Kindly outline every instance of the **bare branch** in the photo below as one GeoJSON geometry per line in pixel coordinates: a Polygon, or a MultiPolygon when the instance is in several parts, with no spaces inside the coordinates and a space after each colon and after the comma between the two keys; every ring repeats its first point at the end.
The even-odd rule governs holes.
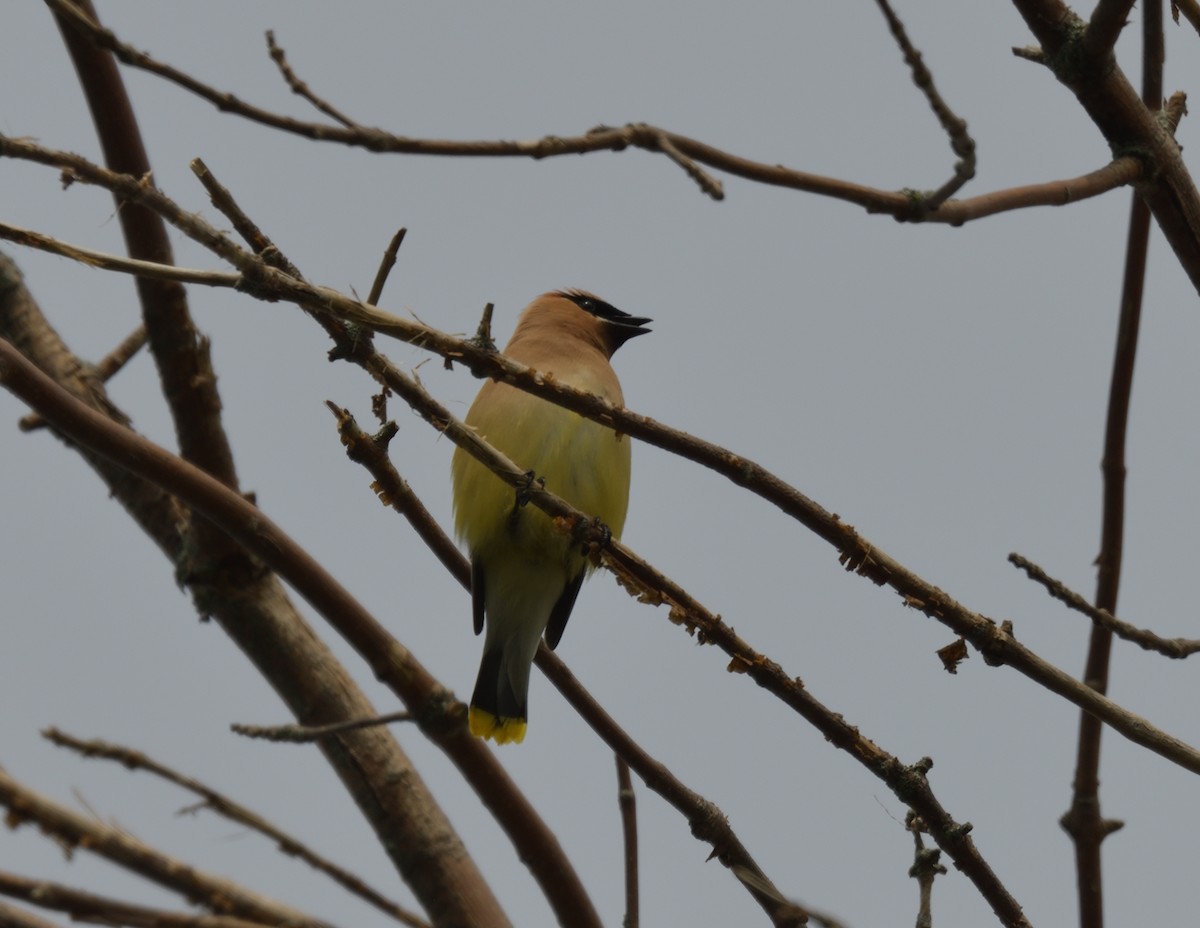
{"type": "MultiPolygon", "coordinates": [[[[128,363],[145,344],[147,336],[145,326],[140,324],[120,344],[94,365],[96,375],[102,383],[106,383],[128,363]]],[[[19,420],[18,427],[26,433],[44,427],[44,422],[35,414],[31,414],[19,420]]],[[[0,222],[0,229],[11,228],[0,222]]],[[[4,234],[0,232],[0,238],[4,234]]]]}
{"type": "MultiPolygon", "coordinates": [[[[994,621],[965,607],[867,541],[854,528],[758,464],[732,452],[568,386],[494,352],[348,298],[338,292],[285,275],[243,250],[196,216],[183,211],[162,193],[100,168],[75,155],[45,149],[25,141],[0,137],[0,153],[72,169],[80,180],[114,188],[159,210],[172,224],[243,271],[249,292],[257,298],[288,301],[398,338],[466,364],[475,376],[500,380],[709,468],[774,504],[836,548],[843,566],[897,591],[905,604],[937,619],[977,647],[992,664],[1006,664],[1101,719],[1132,740],[1200,773],[1200,757],[1191,746],[1158,730],[1034,654],[994,621]]],[[[418,383],[372,351],[363,364],[434,426],[514,486],[524,482],[524,472],[496,453],[431,397],[418,383]]],[[[532,494],[533,502],[551,514],[571,519],[574,525],[586,518],[542,491],[532,494]]],[[[638,578],[642,586],[656,587],[667,579],[649,571],[638,578]]],[[[626,549],[615,543],[611,550],[619,554],[626,549]]]]}
{"type": "Polygon", "coordinates": [[[274,32],[268,29],[266,36],[269,53],[292,92],[304,98],[319,110],[349,129],[360,129],[358,124],[312,92],[306,83],[297,76],[287,60],[285,50],[276,44],[274,32]]]}
{"type": "MultiPolygon", "coordinates": [[[[220,420],[221,403],[207,343],[191,319],[185,291],[177,282],[140,277],[136,285],[149,341],[183,456],[235,489],[238,484],[232,451],[220,420]]],[[[56,18],[91,112],[107,165],[116,172],[148,180],[151,169],[134,113],[114,58],[69,25],[77,15],[99,22],[91,0],[74,0],[67,15],[55,8],[56,18]]],[[[118,209],[117,215],[131,258],[173,264],[172,246],[163,217],[138,202],[118,209]]],[[[223,563],[226,557],[240,557],[224,537],[203,525],[196,526],[197,563],[223,563]]],[[[243,565],[241,569],[253,571],[253,565],[243,565]]]]}
{"type": "Polygon", "coordinates": [[[1182,14],[1193,27],[1196,32],[1200,35],[1200,4],[1195,0],[1172,0],[1172,12],[1175,23],[1179,22],[1179,14],[1182,14]]]}
{"type": "MultiPolygon", "coordinates": [[[[380,838],[386,854],[434,919],[467,921],[467,912],[497,926],[507,923],[504,914],[423,782],[389,731],[372,729],[320,742],[319,748],[380,838]],[[398,781],[406,782],[406,790],[394,789],[398,781]]],[[[193,577],[182,577],[200,608],[215,618],[301,721],[310,724],[373,715],[375,710],[326,645],[303,618],[275,575],[264,571],[250,577],[218,576],[216,584],[197,584],[193,577]]],[[[109,400],[103,386],[64,345],[21,283],[20,272],[0,253],[0,335],[10,339],[42,369],[101,414],[103,422],[129,422],[109,400]]],[[[100,476],[112,494],[173,564],[183,563],[190,545],[190,511],[177,499],[140,476],[56,431],[100,476]]],[[[505,797],[535,835],[544,825],[485,751],[479,764],[489,788],[505,797]]],[[[442,691],[420,665],[402,658],[388,665],[404,669],[414,699],[434,700],[442,691]]],[[[374,651],[385,660],[392,650],[384,637],[374,651]]],[[[560,891],[569,896],[571,886],[565,880],[560,891]]]]}
{"type": "Polygon", "coordinates": [[[967,123],[957,116],[945,102],[936,88],[932,75],[924,63],[920,52],[913,46],[902,23],[887,0],[876,0],[897,43],[904,54],[905,60],[912,72],[914,83],[924,94],[939,122],[950,138],[952,149],[959,158],[955,165],[954,175],[937,190],[921,199],[922,209],[933,212],[974,177],[976,165],[975,143],[967,131],[967,123]]]}
{"type": "Polygon", "coordinates": [[[233,724],[229,727],[234,733],[254,739],[259,739],[282,743],[310,743],[349,731],[379,726],[384,726],[400,722],[414,722],[419,720],[411,712],[401,711],[373,717],[319,726],[280,725],[272,726],[258,726],[243,724],[233,724]]]}
{"type": "Polygon", "coordinates": [[[105,925],[125,925],[137,928],[264,928],[278,923],[257,919],[250,919],[219,915],[193,915],[136,905],[112,898],[95,895],[56,883],[31,879],[0,871],[0,893],[46,908],[68,913],[73,921],[105,925]]]}
{"type": "Polygon", "coordinates": [[[394,235],[385,251],[366,302],[371,305],[378,305],[389,275],[396,262],[399,249],[406,235],[407,229],[401,228],[394,235]]]}
{"type": "Polygon", "coordinates": [[[50,728],[41,733],[54,744],[74,750],[88,758],[99,758],[117,762],[131,770],[143,770],[181,787],[201,797],[203,806],[232,821],[264,835],[275,842],[283,853],[295,857],[328,876],[348,891],[400,922],[418,928],[428,928],[427,922],[376,891],[355,875],[323,858],[300,841],[247,808],[195,779],[179,773],[155,761],[139,751],[96,739],[85,741],[73,737],[55,728],[50,728]]]}
{"type": "MultiPolygon", "coordinates": [[[[744,158],[663,128],[636,122],[619,127],[601,125],[579,135],[548,135],[538,140],[441,140],[412,138],[357,124],[339,126],[301,121],[253,106],[232,94],[220,91],[128,45],[75,9],[67,0],[45,0],[60,15],[67,18],[91,40],[111,52],[125,64],[154,74],[212,103],[218,109],[303,138],[364,148],[377,152],[467,157],[516,157],[536,159],[634,148],[665,154],[686,171],[708,196],[720,199],[724,192],[721,183],[700,169],[699,164],[755,182],[839,199],[865,208],[869,212],[889,215],[904,221],[960,224],[1004,210],[1037,205],[1060,205],[1083,197],[1063,199],[1049,188],[1032,197],[1023,188],[986,194],[987,208],[981,212],[975,200],[947,200],[973,173],[973,145],[963,124],[941,100],[916,51],[906,37],[902,45],[916,81],[951,138],[951,145],[960,159],[952,179],[926,198],[906,191],[889,191],[744,158]]],[[[1062,188],[1079,182],[1063,181],[1041,186],[1062,188]]]]}
{"type": "Polygon", "coordinates": [[[625,916],[623,920],[623,928],[639,928],[638,855],[636,800],[628,765],[620,755],[616,755],[616,762],[618,785],[618,804],[622,825],[624,854],[625,892],[625,916]]]}
{"type": "Polygon", "coordinates": [[[1148,163],[1145,179],[1137,189],[1196,289],[1200,291],[1200,194],[1182,158],[1179,145],[1112,60],[1111,49],[1094,52],[1083,38],[1087,32],[1081,20],[1060,0],[1012,0],[1040,44],[1057,79],[1071,90],[1117,155],[1136,154],[1148,163]]]}
{"type": "Polygon", "coordinates": [[[49,921],[0,901],[0,928],[61,928],[58,924],[49,921]]]}
{"type": "MultiPolygon", "coordinates": [[[[0,338],[0,381],[76,442],[120,466],[133,471],[187,503],[278,572],[344,636],[381,679],[420,717],[422,730],[447,754],[514,842],[561,920],[584,926],[600,926],[589,897],[552,833],[483,743],[466,732],[464,709],[386,629],[317,562],[249,501],[171,453],[85,407],[29,363],[0,338]]],[[[425,866],[439,870],[474,867],[460,848],[450,861],[427,849],[419,854],[425,866]]],[[[464,872],[460,893],[485,893],[485,898],[457,900],[456,904],[483,906],[489,894],[484,883],[468,881],[464,872]]],[[[340,735],[335,741],[378,734],[379,728],[340,735]]],[[[497,906],[489,920],[497,925],[505,921],[497,906]]],[[[446,848],[454,848],[454,832],[442,835],[446,848]]],[[[350,718],[363,718],[371,713],[358,711],[350,718]]],[[[421,782],[414,772],[407,773],[414,784],[421,782]]],[[[403,801],[418,802],[420,795],[403,801]]],[[[397,832],[406,824],[398,821],[397,832]]]]}
{"type": "Polygon", "coordinates": [[[1098,57],[1110,55],[1120,34],[1128,23],[1128,17],[1134,5],[1134,0],[1098,0],[1090,18],[1084,40],[1084,44],[1090,55],[1098,57]]]}
{"type": "MultiPolygon", "coordinates": [[[[741,843],[717,805],[687,787],[629,736],[588,692],[566,666],[566,664],[541,642],[534,662],[568,702],[612,750],[636,772],[646,785],[686,818],[696,839],[709,843],[718,859],[742,880],[778,927],[791,926],[804,911],[781,895],[741,843]]],[[[470,564],[396,470],[386,452],[390,430],[384,429],[385,438],[365,434],[348,411],[329,403],[338,420],[338,431],[349,458],[367,469],[375,479],[371,487],[383,503],[401,513],[465,591],[470,589],[470,564]]]]}
{"type": "MultiPolygon", "coordinates": [[[[243,283],[243,276],[232,272],[182,268],[174,265],[128,258],[64,242],[38,232],[0,222],[0,237],[13,243],[70,259],[91,267],[132,275],[142,279],[152,279],[191,283],[220,288],[236,288],[243,283]]],[[[144,326],[137,331],[144,332],[144,326]]]]}
{"type": "Polygon", "coordinates": [[[228,914],[272,925],[282,925],[291,928],[331,928],[328,924],[243,887],[231,880],[206,873],[147,845],[120,829],[62,806],[21,784],[0,767],[0,805],[7,807],[10,826],[32,821],[43,832],[61,842],[69,849],[81,849],[105,858],[219,914],[228,914]]]}
{"type": "Polygon", "coordinates": [[[909,812],[905,825],[913,836],[915,845],[914,861],[909,870],[909,876],[917,880],[919,887],[919,905],[915,928],[933,928],[932,909],[932,891],[936,875],[946,875],[947,870],[940,862],[940,850],[926,848],[921,837],[924,825],[916,814],[909,812]]]}
{"type": "Polygon", "coordinates": [[[1145,650],[1156,652],[1171,658],[1182,659],[1200,651],[1200,639],[1175,638],[1167,639],[1147,629],[1140,629],[1115,617],[1108,611],[1092,605],[1085,598],[1045,572],[1041,567],[1016,553],[1011,553],[1007,559],[1015,566],[1021,569],[1033,580],[1041,584],[1052,597],[1063,602],[1069,607],[1090,617],[1096,624],[1141,647],[1145,650]]]}

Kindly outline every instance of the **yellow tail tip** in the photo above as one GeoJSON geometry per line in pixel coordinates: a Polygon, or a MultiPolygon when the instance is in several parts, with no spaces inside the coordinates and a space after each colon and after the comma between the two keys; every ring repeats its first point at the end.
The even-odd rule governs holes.
{"type": "Polygon", "coordinates": [[[500,717],[471,705],[469,712],[469,729],[472,735],[488,740],[494,740],[496,744],[521,743],[525,736],[527,724],[525,719],[500,717]]]}

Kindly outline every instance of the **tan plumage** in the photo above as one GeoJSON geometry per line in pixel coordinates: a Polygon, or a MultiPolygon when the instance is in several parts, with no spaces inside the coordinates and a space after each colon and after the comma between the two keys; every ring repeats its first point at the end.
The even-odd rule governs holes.
{"type": "MultiPolygon", "coordinates": [[[[486,630],[483,658],[471,703],[470,724],[472,733],[502,743],[523,740],[526,726],[526,702],[531,663],[543,632],[552,648],[558,643],[589,565],[568,535],[556,530],[548,516],[531,506],[518,506],[516,492],[463,450],[456,448],[451,467],[457,535],[468,547],[472,565],[472,596],[475,631],[486,630]]],[[[625,522],[630,480],[630,440],[601,425],[503,383],[489,382],[483,386],[464,420],[493,445],[545,483],[547,489],[605,523],[618,538],[625,522]]],[[[623,393],[608,359],[625,341],[644,332],[649,319],[630,316],[584,291],[560,291],[541,295],[524,310],[504,354],[541,372],[621,406],[623,393]]]]}

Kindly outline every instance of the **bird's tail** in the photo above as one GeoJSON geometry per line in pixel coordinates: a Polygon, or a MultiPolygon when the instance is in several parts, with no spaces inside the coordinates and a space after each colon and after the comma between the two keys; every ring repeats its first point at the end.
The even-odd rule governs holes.
{"type": "Polygon", "coordinates": [[[520,743],[525,736],[527,725],[527,680],[521,692],[517,692],[507,668],[505,656],[502,649],[489,649],[484,653],[469,709],[469,728],[472,734],[481,738],[494,740],[497,744],[520,743]]]}

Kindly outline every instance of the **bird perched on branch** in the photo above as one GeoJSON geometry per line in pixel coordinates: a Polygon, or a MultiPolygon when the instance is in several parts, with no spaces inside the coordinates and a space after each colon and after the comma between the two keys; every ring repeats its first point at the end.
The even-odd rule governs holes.
{"type": "MultiPolygon", "coordinates": [[[[592,568],[578,545],[541,510],[523,504],[520,494],[460,447],[456,449],[451,466],[456,532],[470,552],[473,619],[476,635],[486,628],[483,656],[470,706],[469,725],[472,734],[502,743],[523,741],[527,723],[527,697],[531,665],[543,632],[551,649],[558,644],[584,578],[592,568]]],[[[606,525],[614,537],[619,537],[625,521],[630,483],[630,439],[605,426],[504,383],[489,381],[482,387],[464,422],[555,494],[606,525]]],[[[647,331],[648,318],[632,316],[582,290],[564,290],[538,296],[522,313],[504,354],[561,382],[623,406],[622,391],[609,359],[624,342],[647,331]]]]}

